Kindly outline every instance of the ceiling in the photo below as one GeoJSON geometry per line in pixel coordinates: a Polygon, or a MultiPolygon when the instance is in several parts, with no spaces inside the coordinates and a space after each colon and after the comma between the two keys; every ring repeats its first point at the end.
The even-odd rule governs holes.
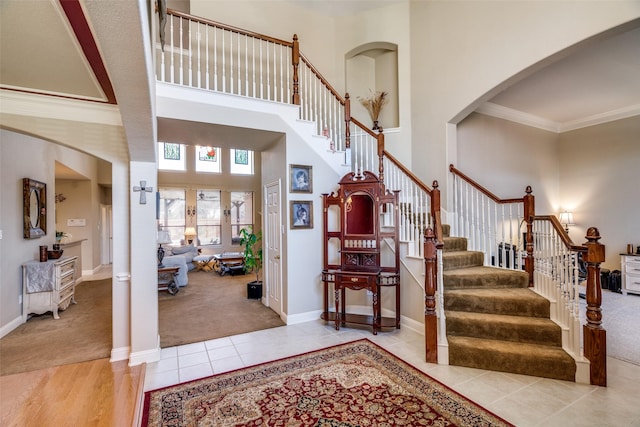
{"type": "MultiPolygon", "coordinates": [[[[640,114],[640,23],[635,23],[635,27],[594,43],[567,56],[504,88],[479,107],[478,111],[554,131],[560,132],[640,114]]],[[[82,14],[88,9],[100,7],[101,1],[85,5],[79,1],[66,1],[64,11],[57,0],[37,1],[1,0],[0,5],[0,87],[15,91],[47,95],[96,103],[111,104],[115,102],[112,84],[118,89],[121,80],[114,78],[113,64],[108,75],[101,59],[106,41],[96,43],[89,29],[92,21],[82,14]]],[[[301,2],[314,9],[322,8],[324,14],[335,15],[336,2],[317,1],[301,2]]],[[[379,7],[387,1],[345,1],[341,5],[340,14],[349,5],[363,7],[379,7]]],[[[125,67],[130,58],[117,54],[120,67],[125,67]]],[[[118,108],[123,109],[122,87],[118,93],[118,108]]],[[[265,141],[273,141],[273,135],[267,135],[265,141]]],[[[110,9],[105,8],[102,15],[112,13],[110,9]]],[[[90,29],[102,27],[101,22],[90,29]]]]}

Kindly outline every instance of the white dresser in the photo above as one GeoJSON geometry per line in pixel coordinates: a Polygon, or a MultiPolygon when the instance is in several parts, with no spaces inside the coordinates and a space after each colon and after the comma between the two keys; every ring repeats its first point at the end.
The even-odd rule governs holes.
{"type": "Polygon", "coordinates": [[[640,254],[621,254],[621,260],[622,292],[624,294],[631,293],[640,294],[640,254]]]}
{"type": "Polygon", "coordinates": [[[50,260],[46,262],[32,261],[23,264],[23,322],[26,322],[29,314],[40,314],[51,311],[55,319],[59,319],[58,311],[66,309],[70,303],[75,303],[76,266],[77,257],[63,257],[57,260],[50,260]]]}

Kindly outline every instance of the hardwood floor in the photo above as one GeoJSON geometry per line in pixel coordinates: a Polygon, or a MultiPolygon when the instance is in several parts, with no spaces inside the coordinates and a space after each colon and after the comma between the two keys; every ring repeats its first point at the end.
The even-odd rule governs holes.
{"type": "Polygon", "coordinates": [[[0,377],[0,426],[40,426],[139,426],[141,418],[144,381],[146,364],[129,367],[126,361],[110,363],[108,359],[96,360],[0,377]]]}

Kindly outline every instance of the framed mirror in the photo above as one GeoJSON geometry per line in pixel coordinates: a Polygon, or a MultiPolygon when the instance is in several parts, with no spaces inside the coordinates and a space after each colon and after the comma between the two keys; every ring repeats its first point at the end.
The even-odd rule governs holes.
{"type": "Polygon", "coordinates": [[[345,234],[352,235],[370,235],[374,234],[375,225],[374,220],[374,205],[373,200],[369,194],[359,192],[348,195],[345,205],[345,234]]]}
{"type": "Polygon", "coordinates": [[[38,238],[46,235],[46,226],[47,222],[46,213],[46,184],[29,178],[23,178],[23,236],[27,239],[38,238]]]}

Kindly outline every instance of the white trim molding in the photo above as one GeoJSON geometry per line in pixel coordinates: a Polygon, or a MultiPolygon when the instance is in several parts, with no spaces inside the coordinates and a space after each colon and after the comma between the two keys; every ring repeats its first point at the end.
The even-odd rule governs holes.
{"type": "Polygon", "coordinates": [[[486,102],[475,110],[475,112],[510,121],[556,133],[562,133],[614,121],[640,115],[640,104],[637,104],[606,112],[570,121],[559,123],[517,110],[489,102],[486,102]]]}

